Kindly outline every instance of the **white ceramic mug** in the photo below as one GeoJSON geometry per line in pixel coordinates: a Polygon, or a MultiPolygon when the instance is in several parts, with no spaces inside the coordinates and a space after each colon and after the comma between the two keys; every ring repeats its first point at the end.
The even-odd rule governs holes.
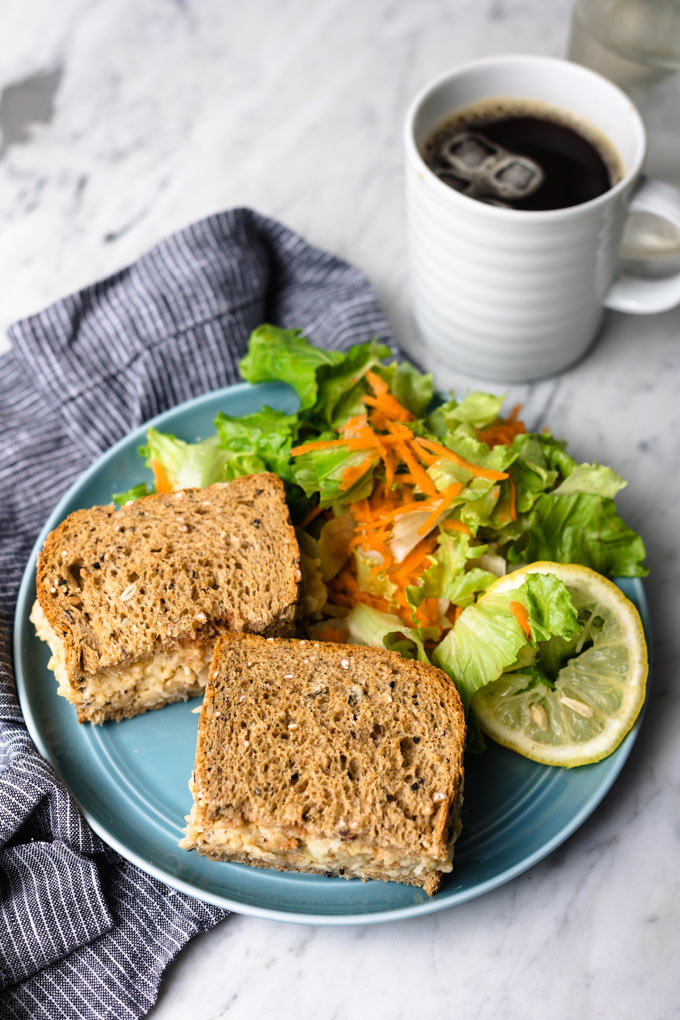
{"type": "Polygon", "coordinates": [[[413,313],[422,346],[415,352],[429,369],[441,366],[493,380],[516,382],[540,378],[563,369],[584,355],[596,335],[605,307],[625,312],[646,313],[663,311],[680,303],[680,275],[664,279],[645,279],[617,274],[619,247],[627,213],[634,210],[655,213],[680,228],[680,192],[665,184],[638,180],[647,145],[641,116],[626,95],[606,79],[582,66],[553,58],[512,55],[478,60],[450,71],[423,89],[408,110],[405,128],[408,239],[413,313]],[[624,175],[612,188],[594,199],[575,206],[547,211],[526,211],[487,204],[460,193],[441,181],[427,166],[421,154],[426,137],[447,116],[485,100],[502,97],[536,101],[559,108],[605,136],[619,155],[624,175]]]}

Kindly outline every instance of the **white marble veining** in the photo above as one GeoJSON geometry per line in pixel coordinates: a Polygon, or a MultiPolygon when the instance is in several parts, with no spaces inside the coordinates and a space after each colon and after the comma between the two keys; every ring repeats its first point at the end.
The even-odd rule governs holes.
{"type": "MultiPolygon", "coordinates": [[[[360,265],[370,276],[404,347],[411,347],[404,243],[401,121],[408,100],[425,81],[459,60],[499,52],[564,53],[568,32],[568,0],[364,0],[253,0],[251,4],[206,0],[5,0],[0,7],[0,331],[15,319],[129,262],[174,229],[217,209],[249,204],[360,265]]],[[[655,630],[651,701],[639,740],[613,791],[582,828],[544,862],[484,898],[413,922],[345,929],[300,927],[235,916],[188,946],[164,977],[153,1020],[370,1017],[410,1020],[415,1017],[485,1020],[590,1017],[665,1019],[680,1015],[678,850],[680,609],[678,555],[680,428],[680,311],[647,318],[608,316],[598,344],[583,362],[555,379],[510,389],[532,427],[548,423],[577,456],[609,463],[630,480],[620,504],[629,522],[645,534],[652,573],[646,586],[655,630]]],[[[470,381],[455,377],[436,381],[464,388],[470,381]]]]}

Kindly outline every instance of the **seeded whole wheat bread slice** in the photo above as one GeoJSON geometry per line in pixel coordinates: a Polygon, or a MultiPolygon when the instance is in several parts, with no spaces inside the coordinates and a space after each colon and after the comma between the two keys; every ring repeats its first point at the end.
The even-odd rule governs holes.
{"type": "Polygon", "coordinates": [[[218,859],[278,869],[400,881],[423,887],[429,895],[436,891],[442,873],[450,871],[462,800],[465,727],[460,699],[450,678],[434,667],[376,648],[227,634],[216,645],[199,724],[196,759],[192,783],[194,802],[182,846],[218,859]]]}
{"type": "MultiPolygon", "coordinates": [[[[89,714],[78,702],[78,690],[95,688],[97,678],[118,677],[116,671],[165,653],[166,661],[174,650],[212,644],[217,634],[226,631],[287,635],[294,629],[300,582],[299,550],[286,505],[282,483],[274,474],[264,473],[210,486],[145,497],[122,507],[98,506],[72,512],[47,538],[37,562],[37,596],[40,608],[60,647],[65,673],[81,718],[122,718],[145,709],[138,704],[122,703],[102,715],[99,709],[89,714]]],[[[186,691],[172,689],[168,701],[199,692],[194,682],[186,691]]]]}

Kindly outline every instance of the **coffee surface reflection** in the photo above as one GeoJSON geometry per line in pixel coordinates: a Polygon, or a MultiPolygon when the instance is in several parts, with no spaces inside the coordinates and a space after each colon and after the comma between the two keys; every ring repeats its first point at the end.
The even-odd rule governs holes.
{"type": "Polygon", "coordinates": [[[570,207],[592,200],[607,191],[623,177],[620,160],[612,144],[600,133],[560,110],[537,103],[499,99],[486,101],[451,115],[437,125],[426,140],[423,155],[428,166],[447,185],[475,199],[516,209],[544,211],[570,207]]]}

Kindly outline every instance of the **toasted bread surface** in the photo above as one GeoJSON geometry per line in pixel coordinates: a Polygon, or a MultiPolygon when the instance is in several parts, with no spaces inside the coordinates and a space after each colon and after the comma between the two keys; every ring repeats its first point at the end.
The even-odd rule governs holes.
{"type": "Polygon", "coordinates": [[[148,496],[117,509],[103,505],[73,512],[48,536],[37,562],[37,599],[50,626],[63,644],[66,675],[75,688],[86,678],[187,643],[211,639],[221,630],[287,634],[293,630],[300,583],[299,551],[285,501],[282,483],[274,474],[265,473],[207,487],[148,496]]]}
{"type": "Polygon", "coordinates": [[[193,783],[195,802],[183,845],[218,858],[296,870],[392,879],[423,886],[430,894],[437,886],[441,872],[451,870],[452,845],[458,830],[463,778],[464,717],[456,688],[445,674],[431,666],[378,649],[301,640],[278,640],[228,634],[217,642],[200,720],[193,783]]]}

